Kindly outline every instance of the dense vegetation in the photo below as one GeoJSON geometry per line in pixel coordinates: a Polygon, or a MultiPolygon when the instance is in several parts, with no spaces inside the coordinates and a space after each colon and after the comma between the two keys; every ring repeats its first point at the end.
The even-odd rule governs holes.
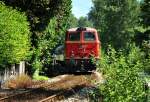
{"type": "Polygon", "coordinates": [[[146,0],[140,2],[136,0],[100,0],[93,0],[94,5],[89,13],[89,19],[93,21],[94,25],[99,31],[101,39],[102,45],[102,52],[103,52],[99,67],[99,69],[103,74],[106,80],[105,80],[104,84],[99,86],[99,88],[104,99],[104,102],[146,102],[145,98],[147,93],[146,93],[144,84],[145,82],[144,76],[150,72],[150,46],[149,39],[150,41],[149,19],[149,15],[150,1],[146,0]],[[111,47],[108,46],[111,45],[111,47]]]}
{"type": "Polygon", "coordinates": [[[104,97],[104,102],[144,102],[146,101],[145,96],[145,88],[144,84],[145,82],[143,74],[143,70],[144,64],[143,66],[144,55],[145,54],[141,53],[140,49],[134,45],[130,45],[129,48],[118,52],[113,49],[114,48],[109,47],[109,49],[106,54],[103,55],[100,64],[100,71],[103,72],[104,76],[106,79],[104,84],[100,85],[100,89],[101,93],[104,97]]]}
{"type": "MultiPolygon", "coordinates": [[[[30,35],[31,45],[31,49],[30,49],[32,53],[31,52],[30,58],[32,58],[28,61],[29,67],[28,65],[29,73],[33,74],[33,72],[35,76],[38,76],[39,72],[39,70],[45,69],[50,67],[51,63],[51,56],[53,52],[53,49],[58,45],[63,43],[65,31],[68,26],[68,24],[67,20],[71,13],[71,0],[54,0],[56,1],[48,0],[37,0],[39,1],[31,0],[2,0],[5,4],[12,7],[11,9],[19,8],[17,10],[21,12],[25,12],[25,14],[21,16],[21,13],[20,15],[22,18],[23,19],[19,18],[19,20],[24,21],[25,17],[29,21],[28,25],[30,25],[31,37],[30,35]]],[[[19,24],[15,23],[17,24],[12,25],[12,30],[14,30],[13,34],[20,32],[21,34],[21,31],[26,30],[25,34],[27,31],[26,27],[27,26],[19,24]],[[18,29],[16,28],[23,28],[24,26],[24,29],[18,29]]],[[[1,18],[1,21],[8,22],[9,22],[9,19],[5,19],[5,17],[1,18]]],[[[17,61],[23,60],[25,59],[21,59],[22,57],[20,59],[15,56],[12,57],[15,59],[17,59],[17,61]]],[[[24,56],[29,53],[25,52],[21,52],[24,54],[24,56]]],[[[5,13],[5,15],[6,15],[10,14],[7,12],[1,11],[5,13]]],[[[26,37],[20,37],[19,39],[26,39],[26,37]]],[[[18,47],[25,47],[23,49],[27,48],[27,47],[22,45],[18,47]]],[[[7,47],[6,49],[11,50],[13,49],[7,47]]],[[[19,49],[20,51],[22,50],[18,48],[16,48],[17,52],[19,49]]],[[[10,17],[12,18],[15,19],[17,18],[13,18],[14,14],[10,17]]],[[[12,60],[13,63],[16,63],[16,61],[12,60]]],[[[20,40],[17,41],[21,43],[20,40]]],[[[15,36],[12,36],[15,38],[16,34],[15,36]]],[[[21,23],[24,24],[24,22],[21,23]]],[[[20,52],[15,53],[16,54],[20,52]]],[[[4,59],[7,60],[7,58],[4,59]]],[[[4,64],[7,65],[7,63],[4,64]]],[[[6,28],[8,27],[7,25],[6,28]]]]}
{"type": "Polygon", "coordinates": [[[116,48],[123,48],[127,46],[127,43],[131,43],[131,39],[134,37],[135,33],[134,29],[136,28],[139,14],[139,9],[140,7],[138,2],[136,1],[138,0],[104,0],[94,0],[93,2],[94,6],[92,9],[89,14],[89,18],[93,21],[94,25],[100,32],[101,39],[103,43],[102,42],[103,47],[105,47],[109,44],[116,48]]]}
{"type": "Polygon", "coordinates": [[[150,75],[150,4],[149,0],[144,0],[141,5],[141,17],[140,15],[141,20],[141,24],[144,29],[144,31],[140,34],[143,36],[137,37],[141,39],[140,40],[143,46],[142,47],[142,48],[145,53],[145,61],[144,59],[145,62],[144,67],[145,71],[149,73],[150,75]],[[142,43],[143,42],[145,43],[142,43]]]}
{"type": "Polygon", "coordinates": [[[24,13],[22,13],[16,10],[6,6],[1,2],[0,3],[0,69],[4,69],[6,67],[11,64],[19,63],[19,61],[24,60],[26,60],[29,55],[30,55],[29,48],[30,50],[30,30],[28,21],[27,23],[27,18],[24,13]]]}
{"type": "Polygon", "coordinates": [[[13,7],[14,8],[18,7],[22,11],[26,12],[26,14],[30,23],[31,30],[32,34],[31,38],[32,44],[32,46],[37,47],[38,45],[38,40],[40,39],[48,25],[50,21],[53,17],[56,17],[58,23],[56,27],[58,29],[56,30],[61,32],[65,27],[67,23],[67,19],[70,14],[71,10],[71,0],[36,0],[38,1],[32,0],[2,0],[5,4],[13,7]]]}

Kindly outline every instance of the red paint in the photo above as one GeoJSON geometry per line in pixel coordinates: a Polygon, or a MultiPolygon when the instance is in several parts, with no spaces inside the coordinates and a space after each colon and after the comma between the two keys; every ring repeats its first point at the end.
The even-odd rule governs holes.
{"type": "Polygon", "coordinates": [[[100,58],[100,42],[98,37],[98,33],[97,33],[96,29],[90,28],[86,28],[86,30],[81,31],[77,31],[74,27],[74,29],[69,29],[66,34],[65,45],[65,59],[68,60],[72,58],[75,59],[89,59],[91,55],[98,59],[100,58]],[[73,38],[72,36],[76,36],[78,35],[73,35],[71,36],[72,32],[74,34],[75,34],[79,33],[80,35],[80,39],[77,41],[71,41],[69,40],[73,38]],[[90,35],[92,39],[93,38],[94,40],[89,41],[85,41],[86,37],[84,36],[88,35],[87,38],[91,38],[89,37],[90,35]],[[89,34],[84,34],[87,33],[89,34]]]}

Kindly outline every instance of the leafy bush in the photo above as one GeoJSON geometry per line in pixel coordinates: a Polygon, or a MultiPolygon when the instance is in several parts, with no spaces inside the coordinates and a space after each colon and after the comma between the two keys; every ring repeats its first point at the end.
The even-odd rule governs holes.
{"type": "Polygon", "coordinates": [[[145,41],[144,43],[143,41],[143,50],[145,53],[145,60],[143,60],[144,62],[143,61],[144,65],[144,69],[146,73],[150,74],[150,42],[145,41]]]}
{"type": "Polygon", "coordinates": [[[150,76],[150,56],[149,54],[149,58],[144,60],[144,68],[145,72],[149,74],[150,76]]]}
{"type": "Polygon", "coordinates": [[[107,54],[103,55],[103,58],[101,58],[100,67],[100,69],[103,73],[106,80],[106,83],[102,85],[100,85],[101,94],[103,94],[104,98],[104,102],[144,102],[145,100],[144,81],[140,74],[143,70],[143,65],[142,63],[143,55],[140,51],[140,49],[136,47],[133,45],[134,46],[130,46],[128,50],[124,51],[120,51],[116,52],[113,48],[109,47],[107,54]]]}
{"type": "Polygon", "coordinates": [[[34,70],[33,78],[39,80],[47,80],[48,78],[44,76],[41,76],[39,75],[41,72],[43,68],[44,70],[50,68],[50,65],[52,61],[52,54],[53,50],[58,43],[60,41],[58,40],[60,36],[58,35],[57,35],[56,31],[56,27],[55,27],[57,24],[56,18],[54,18],[50,20],[50,22],[43,35],[40,39],[38,43],[38,48],[34,49],[34,56],[35,56],[33,61],[32,66],[34,70]]]}
{"type": "Polygon", "coordinates": [[[24,13],[22,13],[12,8],[5,6],[1,1],[0,3],[0,65],[1,67],[5,67],[4,65],[12,64],[13,63],[17,63],[22,60],[25,60],[29,54],[30,45],[29,34],[30,34],[29,23],[27,22],[27,18],[24,13]]]}

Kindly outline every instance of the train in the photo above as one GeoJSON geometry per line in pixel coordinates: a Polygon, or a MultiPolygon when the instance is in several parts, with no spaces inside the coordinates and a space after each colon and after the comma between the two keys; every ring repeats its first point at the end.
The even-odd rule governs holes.
{"type": "Polygon", "coordinates": [[[64,46],[62,47],[57,48],[58,51],[58,49],[63,52],[64,56],[64,65],[67,70],[72,71],[91,71],[96,70],[96,63],[100,60],[101,50],[101,44],[97,30],[93,28],[87,27],[79,27],[77,28],[71,28],[66,31],[65,38],[64,46]],[[62,50],[61,48],[62,48],[64,49],[62,50]]]}

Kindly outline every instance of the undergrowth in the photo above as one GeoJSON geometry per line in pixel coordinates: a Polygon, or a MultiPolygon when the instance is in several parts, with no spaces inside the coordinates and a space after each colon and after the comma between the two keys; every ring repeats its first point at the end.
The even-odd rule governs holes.
{"type": "Polygon", "coordinates": [[[114,51],[116,50],[110,47],[109,48],[106,54],[103,54],[101,59],[99,67],[100,67],[100,70],[103,74],[105,79],[105,83],[99,86],[100,92],[103,96],[103,101],[106,102],[145,102],[145,91],[144,84],[145,82],[143,77],[141,73],[143,73],[143,61],[144,56],[140,49],[133,45],[128,48],[128,49],[120,51],[114,51]]]}

